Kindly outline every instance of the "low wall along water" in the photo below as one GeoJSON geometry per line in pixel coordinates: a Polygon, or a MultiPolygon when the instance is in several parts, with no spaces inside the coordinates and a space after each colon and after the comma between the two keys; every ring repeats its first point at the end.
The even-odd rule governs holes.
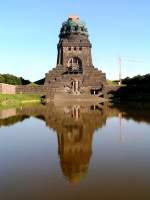
{"type": "Polygon", "coordinates": [[[0,94],[16,94],[16,86],[7,84],[0,83],[0,94]]]}
{"type": "Polygon", "coordinates": [[[48,87],[43,85],[39,86],[34,86],[24,85],[24,86],[22,85],[18,86],[20,85],[15,85],[17,86],[6,84],[0,83],[0,94],[31,94],[31,95],[33,94],[46,95],[48,91],[48,87]]]}
{"type": "Polygon", "coordinates": [[[33,86],[23,85],[25,86],[20,85],[22,86],[17,86],[16,89],[16,94],[32,94],[30,95],[35,94],[42,95],[46,95],[48,90],[48,87],[43,85],[39,86],[33,86]]]}

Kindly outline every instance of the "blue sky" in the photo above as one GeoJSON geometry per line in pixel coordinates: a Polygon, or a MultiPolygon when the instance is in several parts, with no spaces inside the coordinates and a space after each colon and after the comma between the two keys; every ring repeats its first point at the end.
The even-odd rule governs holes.
{"type": "Polygon", "coordinates": [[[44,77],[46,72],[56,66],[58,35],[62,22],[66,20],[69,15],[79,15],[82,20],[86,22],[90,36],[90,39],[93,45],[92,52],[94,65],[106,73],[108,79],[118,79],[118,56],[123,56],[122,71],[123,77],[132,76],[139,74],[145,74],[150,72],[150,63],[149,59],[150,49],[150,1],[146,0],[74,0],[1,0],[0,2],[0,73],[8,73],[23,77],[34,81],[44,77]],[[129,62],[128,59],[136,60],[139,62],[129,62]]]}

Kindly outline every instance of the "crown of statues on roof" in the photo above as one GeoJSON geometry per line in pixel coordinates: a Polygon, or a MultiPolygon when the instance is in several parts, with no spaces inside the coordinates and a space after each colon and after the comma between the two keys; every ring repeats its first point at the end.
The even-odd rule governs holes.
{"type": "Polygon", "coordinates": [[[88,32],[86,26],[86,24],[82,21],[81,21],[79,16],[73,15],[72,15],[68,17],[67,21],[63,22],[60,32],[59,38],[60,36],[60,38],[65,37],[72,34],[81,35],[83,35],[88,36],[88,32]]]}
{"type": "Polygon", "coordinates": [[[80,18],[79,16],[71,15],[73,16],[69,16],[68,19],[73,21],[77,21],[81,19],[80,18]]]}

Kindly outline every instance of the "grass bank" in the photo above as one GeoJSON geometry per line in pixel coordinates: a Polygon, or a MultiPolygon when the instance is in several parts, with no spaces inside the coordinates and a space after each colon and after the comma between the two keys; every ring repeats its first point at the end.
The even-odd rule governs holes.
{"type": "Polygon", "coordinates": [[[32,95],[18,94],[12,95],[4,94],[0,94],[0,108],[6,108],[15,107],[28,103],[34,103],[41,102],[41,99],[39,95],[32,95]]]}

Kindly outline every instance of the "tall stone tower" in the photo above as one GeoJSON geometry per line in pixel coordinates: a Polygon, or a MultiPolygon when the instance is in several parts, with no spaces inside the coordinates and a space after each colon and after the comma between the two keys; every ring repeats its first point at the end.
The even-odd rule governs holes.
{"type": "Polygon", "coordinates": [[[79,17],[75,16],[71,16],[73,17],[69,17],[68,21],[64,23],[61,29],[60,34],[60,40],[58,46],[58,60],[57,64],[63,65],[69,67],[71,71],[76,73],[77,72],[81,73],[83,72],[82,67],[85,66],[92,66],[91,46],[92,46],[88,38],[88,34],[87,29],[85,25],[85,23],[80,21],[79,17]],[[74,69],[71,69],[72,65],[74,65],[74,69]],[[75,70],[75,66],[79,68],[76,68],[75,70]],[[76,65],[77,63],[78,61],[78,65],[76,65]],[[79,67],[81,70],[80,72],[79,67]]]}
{"type": "Polygon", "coordinates": [[[59,42],[57,47],[58,49],[57,64],[56,68],[54,68],[46,74],[45,84],[49,89],[48,99],[72,98],[74,99],[79,98],[93,98],[93,96],[97,97],[105,97],[106,91],[106,78],[105,73],[103,73],[94,67],[92,61],[92,57],[91,50],[92,46],[90,42],[88,32],[85,23],[81,21],[78,16],[70,16],[67,21],[63,23],[60,32],[59,38],[59,42]]]}

